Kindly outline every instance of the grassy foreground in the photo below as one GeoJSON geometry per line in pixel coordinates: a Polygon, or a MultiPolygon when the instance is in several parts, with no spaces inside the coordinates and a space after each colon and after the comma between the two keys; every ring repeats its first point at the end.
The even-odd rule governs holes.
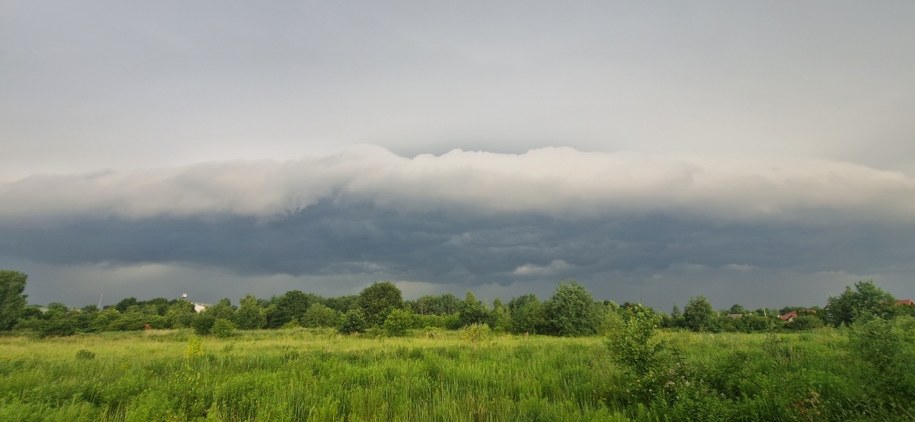
{"type": "Polygon", "coordinates": [[[331,331],[297,329],[241,332],[230,339],[197,338],[189,330],[96,334],[41,340],[18,337],[0,337],[0,421],[188,420],[430,420],[441,421],[486,420],[661,420],[685,417],[698,420],[793,420],[908,419],[908,409],[884,410],[878,416],[856,407],[872,394],[851,372],[855,362],[846,350],[847,336],[830,329],[804,334],[700,334],[666,331],[660,336],[683,352],[683,362],[701,370],[702,382],[715,387],[696,397],[682,397],[671,406],[635,399],[633,380],[613,364],[604,339],[497,335],[475,343],[460,338],[456,332],[417,333],[407,338],[378,338],[343,336],[331,331]]]}

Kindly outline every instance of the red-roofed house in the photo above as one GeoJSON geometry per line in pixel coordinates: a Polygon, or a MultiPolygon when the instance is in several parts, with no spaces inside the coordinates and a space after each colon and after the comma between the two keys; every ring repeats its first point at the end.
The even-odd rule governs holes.
{"type": "Polygon", "coordinates": [[[797,317],[798,316],[796,311],[792,311],[782,315],[779,315],[779,319],[786,322],[790,322],[794,321],[797,317]]]}
{"type": "Polygon", "coordinates": [[[899,305],[911,306],[915,306],[915,301],[914,303],[912,299],[901,299],[896,301],[896,304],[899,305]]]}

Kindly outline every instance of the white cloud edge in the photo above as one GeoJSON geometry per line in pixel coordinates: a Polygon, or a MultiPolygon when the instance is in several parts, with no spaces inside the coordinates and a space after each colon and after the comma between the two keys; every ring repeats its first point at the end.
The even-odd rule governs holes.
{"type": "Polygon", "coordinates": [[[798,212],[826,210],[910,220],[915,216],[915,180],[902,173],[876,169],[852,163],[818,159],[685,156],[623,152],[585,152],[566,147],[534,149],[522,154],[510,154],[456,150],[440,155],[399,156],[383,148],[365,144],[327,154],[286,161],[238,161],[203,163],[190,166],[123,171],[107,171],[75,175],[37,175],[0,185],[0,222],[84,215],[111,215],[126,218],[227,214],[268,218],[292,213],[325,200],[368,201],[382,208],[410,211],[456,210],[495,214],[534,212],[563,218],[590,217],[622,212],[660,211],[739,218],[774,218],[798,212]]]}

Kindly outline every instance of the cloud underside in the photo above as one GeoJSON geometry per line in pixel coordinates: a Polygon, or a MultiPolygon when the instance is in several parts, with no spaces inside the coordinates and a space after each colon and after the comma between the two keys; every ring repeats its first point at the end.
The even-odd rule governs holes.
{"type": "MultiPolygon", "coordinates": [[[[329,294],[355,293],[360,285],[378,279],[394,279],[419,293],[477,287],[505,297],[526,293],[527,286],[539,293],[558,280],[574,278],[603,293],[626,292],[636,301],[642,293],[661,295],[645,302],[662,304],[724,288],[751,291],[768,276],[825,281],[832,274],[901,274],[915,255],[915,227],[912,221],[913,181],[905,175],[844,163],[810,160],[788,160],[772,163],[581,152],[562,148],[538,150],[519,155],[456,151],[440,156],[400,157],[377,147],[360,147],[331,155],[286,162],[239,162],[204,164],[189,167],[67,176],[34,176],[0,187],[0,261],[25,263],[48,277],[65,277],[47,268],[72,268],[99,276],[75,280],[82,292],[96,291],[108,281],[134,272],[117,273],[119,268],[135,268],[151,295],[160,295],[151,279],[185,273],[200,280],[161,280],[161,286],[199,291],[259,291],[295,288],[300,281],[329,294]],[[156,268],[195,269],[158,274],[156,268]]],[[[59,292],[76,293],[66,280],[46,280],[36,296],[57,301],[59,292]]],[[[797,293],[785,290],[781,304],[797,293]]]]}

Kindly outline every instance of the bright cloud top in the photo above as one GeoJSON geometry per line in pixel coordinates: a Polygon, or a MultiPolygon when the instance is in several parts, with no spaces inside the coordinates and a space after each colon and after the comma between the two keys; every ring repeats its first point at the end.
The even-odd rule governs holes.
{"type": "Polygon", "coordinates": [[[520,154],[508,154],[455,150],[442,155],[399,156],[379,146],[357,146],[331,154],[286,161],[234,161],[132,171],[107,171],[78,175],[36,175],[0,186],[1,217],[10,222],[77,215],[110,215],[127,218],[224,214],[267,218],[291,214],[322,201],[364,201],[385,209],[411,211],[453,210],[489,214],[532,212],[561,218],[594,217],[620,212],[659,211],[744,218],[769,218],[809,211],[830,211],[909,220],[915,215],[915,180],[905,174],[866,167],[852,163],[812,159],[760,159],[589,152],[566,148],[543,148],[520,154]]]}

